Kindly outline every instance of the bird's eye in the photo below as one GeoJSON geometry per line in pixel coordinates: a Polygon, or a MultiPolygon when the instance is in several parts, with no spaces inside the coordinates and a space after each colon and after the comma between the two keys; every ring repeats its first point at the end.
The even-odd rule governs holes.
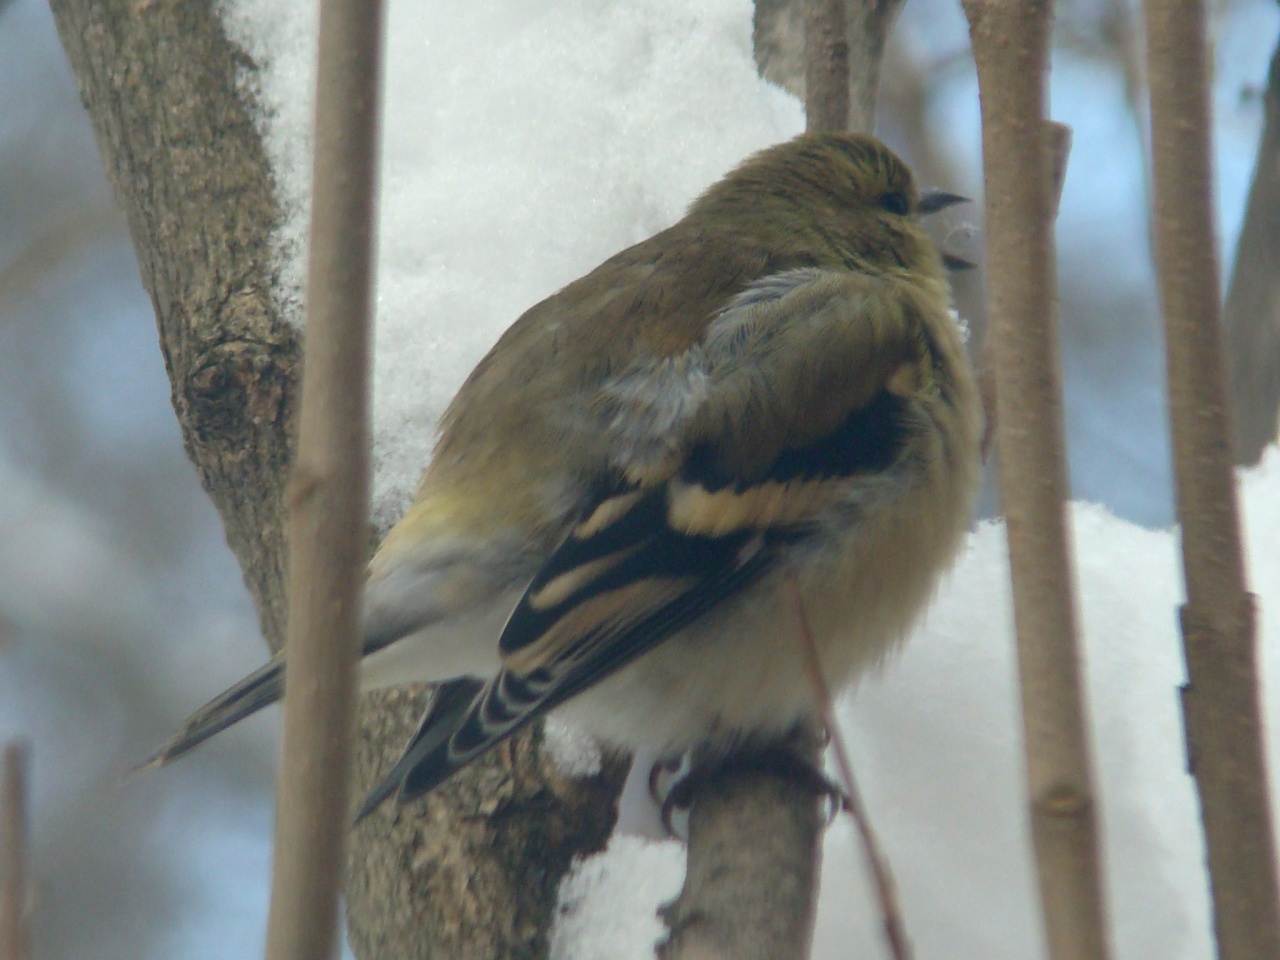
{"type": "Polygon", "coordinates": [[[904,193],[894,191],[884,194],[879,199],[879,205],[887,211],[895,215],[904,216],[908,214],[910,210],[910,203],[904,193]]]}

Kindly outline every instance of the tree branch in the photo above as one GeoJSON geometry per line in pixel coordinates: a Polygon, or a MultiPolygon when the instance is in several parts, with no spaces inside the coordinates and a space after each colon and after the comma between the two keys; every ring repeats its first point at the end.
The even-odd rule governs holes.
{"type": "Polygon", "coordinates": [[[1161,303],[1164,310],[1176,495],[1187,600],[1181,614],[1189,680],[1183,699],[1190,768],[1199,790],[1207,846],[1219,956],[1224,960],[1280,956],[1280,899],[1261,714],[1253,597],[1248,592],[1237,505],[1223,359],[1211,168],[1211,133],[1205,7],[1195,0],[1145,0],[1155,193],[1155,232],[1161,303]]]}
{"type": "Polygon", "coordinates": [[[237,69],[247,62],[226,40],[210,4],[163,1],[138,9],[126,0],[54,0],[52,8],[117,197],[127,216],[143,281],[155,307],[161,347],[187,452],[222,517],[230,546],[240,562],[269,642],[277,649],[284,637],[282,494],[288,461],[301,348],[295,329],[279,317],[272,295],[270,236],[281,218],[262,146],[237,83],[237,69]]]}
{"type": "Polygon", "coordinates": [[[811,132],[844,131],[850,127],[850,54],[846,13],[846,0],[804,0],[805,40],[805,101],[806,129],[811,132]]]}
{"type": "MultiPolygon", "coordinates": [[[[812,789],[777,771],[737,764],[714,774],[699,786],[690,814],[687,876],[679,897],[659,912],[672,933],[658,951],[659,960],[798,960],[809,955],[815,911],[824,822],[812,789]]],[[[820,739],[811,732],[796,746],[798,754],[813,763],[821,758],[820,739]]]]}
{"type": "Polygon", "coordinates": [[[23,743],[15,741],[6,744],[3,753],[3,769],[0,778],[0,960],[30,960],[30,942],[27,915],[28,852],[28,827],[27,820],[29,751],[23,743]]]}
{"type": "Polygon", "coordinates": [[[282,756],[279,778],[271,896],[266,947],[268,960],[329,960],[338,945],[338,902],[345,864],[357,660],[361,649],[360,612],[369,509],[369,382],[374,300],[373,278],[382,79],[383,5],[375,0],[322,0],[320,12],[313,188],[307,295],[307,353],[304,369],[297,458],[291,480],[289,539],[289,611],[282,756]]]}
{"type": "MultiPolygon", "coordinates": [[[[301,354],[300,338],[272,294],[273,234],[281,215],[243,74],[252,75],[256,65],[227,41],[213,3],[187,0],[52,0],[52,8],[118,200],[126,212],[145,287],[151,296],[184,444],[218,510],[273,649],[280,649],[285,629],[283,505],[301,354]]],[[[393,960],[421,957],[527,957],[545,954],[558,884],[574,857],[603,847],[613,822],[613,802],[621,786],[621,764],[607,761],[600,775],[572,781],[556,773],[531,732],[506,751],[496,751],[427,803],[370,818],[371,825],[395,820],[395,829],[365,828],[354,833],[348,899],[350,939],[362,956],[393,960]],[[462,882],[447,864],[467,863],[477,883],[462,882]]],[[[366,698],[360,714],[356,790],[368,789],[407,737],[417,700],[412,690],[366,698]]]]}
{"type": "Polygon", "coordinates": [[[1096,811],[1082,688],[1070,539],[1065,510],[1067,491],[1061,379],[1055,318],[1053,129],[1045,121],[1050,13],[1049,1],[965,0],[981,96],[991,348],[995,359],[996,433],[1000,451],[1000,499],[1006,522],[1010,556],[1032,828],[1050,956],[1057,960],[1100,960],[1108,955],[1096,811]]]}
{"type": "Polygon", "coordinates": [[[806,101],[807,128],[811,130],[860,130],[873,133],[879,91],[881,67],[891,30],[905,0],[756,0],[753,22],[754,55],[761,75],[806,101]],[[815,17],[820,34],[811,52],[807,47],[810,36],[806,21],[815,17]],[[821,89],[808,92],[816,79],[821,89]]]}

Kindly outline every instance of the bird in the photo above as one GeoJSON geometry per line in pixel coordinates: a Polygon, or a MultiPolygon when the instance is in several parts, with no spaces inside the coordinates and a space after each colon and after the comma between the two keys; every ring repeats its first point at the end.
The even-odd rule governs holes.
{"type": "MultiPolygon", "coordinates": [[[[827,685],[840,689],[899,647],[963,546],[981,478],[982,411],[960,324],[951,304],[947,260],[923,230],[921,218],[966,199],[943,191],[919,191],[906,164],[879,139],[860,134],[807,133],[755,153],[706,190],[674,225],[622,251],[522,314],[474,369],[447,408],[415,500],[369,561],[361,618],[360,690],[424,681],[438,686],[400,758],[359,808],[363,818],[394,794],[401,805],[427,793],[518,729],[553,710],[609,748],[670,757],[698,748],[780,739],[820,710],[796,637],[794,596],[799,595],[827,685]]],[[[194,713],[142,766],[164,765],[282,696],[286,662],[282,653],[194,713]]]]}

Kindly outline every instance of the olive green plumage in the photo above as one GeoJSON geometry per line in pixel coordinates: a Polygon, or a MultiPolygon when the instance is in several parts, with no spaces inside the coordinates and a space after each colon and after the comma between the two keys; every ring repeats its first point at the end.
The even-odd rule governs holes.
{"type": "MultiPolygon", "coordinates": [[[[524,723],[556,707],[606,743],[664,753],[781,734],[815,710],[812,688],[798,653],[788,583],[799,589],[827,679],[837,687],[883,657],[907,633],[963,539],[979,480],[980,410],[940,257],[917,218],[958,198],[920,194],[904,164],[877,139],[816,133],[759,152],[707,190],[676,225],[616,255],[522,315],[475,368],[442,419],[438,445],[413,504],[371,561],[365,599],[364,688],[409,681],[443,681],[441,697],[366,810],[398,790],[404,799],[428,790],[524,723]]],[[[278,696],[284,662],[276,660],[201,711],[153,759],[163,763],[278,696]]]]}

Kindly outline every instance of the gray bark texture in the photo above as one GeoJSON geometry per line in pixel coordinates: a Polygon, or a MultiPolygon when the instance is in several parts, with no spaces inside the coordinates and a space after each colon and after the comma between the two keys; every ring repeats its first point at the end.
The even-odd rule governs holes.
{"type": "MultiPolygon", "coordinates": [[[[143,282],[153,302],[163,355],[187,452],[221,516],[273,650],[283,642],[286,615],[284,501],[293,441],[302,342],[272,295],[272,232],[281,214],[242,73],[255,65],[225,37],[212,3],[183,0],[52,0],[56,24],[93,125],[114,191],[128,218],[143,282]]],[[[348,909],[349,935],[358,956],[369,958],[509,958],[545,956],[558,883],[574,857],[602,848],[611,828],[625,763],[608,760],[599,776],[570,781],[554,772],[538,747],[540,734],[534,730],[498,751],[424,803],[380,813],[352,835],[348,909]]],[[[363,702],[357,746],[355,795],[360,795],[397,752],[422,704],[420,692],[399,690],[363,702]]]]}
{"type": "MultiPolygon", "coordinates": [[[[801,960],[808,955],[811,944],[820,869],[823,820],[813,789],[778,769],[737,766],[714,773],[699,788],[690,813],[687,877],[680,895],[660,912],[671,934],[658,948],[659,960],[801,960]]],[[[800,735],[794,745],[797,757],[808,763],[820,763],[821,749],[817,735],[800,735]]]]}
{"type": "MultiPolygon", "coordinates": [[[[756,0],[753,26],[753,40],[756,59],[761,75],[804,100],[806,96],[806,75],[810,65],[806,60],[806,16],[812,12],[819,13],[820,28],[837,25],[844,35],[844,43],[833,58],[847,65],[848,99],[843,108],[846,118],[838,123],[825,116],[817,118],[817,129],[843,129],[873,132],[880,85],[881,67],[890,33],[904,0],[843,0],[843,4],[830,0],[756,0]]],[[[824,36],[820,41],[821,48],[829,52],[840,45],[840,37],[824,36]]]]}

